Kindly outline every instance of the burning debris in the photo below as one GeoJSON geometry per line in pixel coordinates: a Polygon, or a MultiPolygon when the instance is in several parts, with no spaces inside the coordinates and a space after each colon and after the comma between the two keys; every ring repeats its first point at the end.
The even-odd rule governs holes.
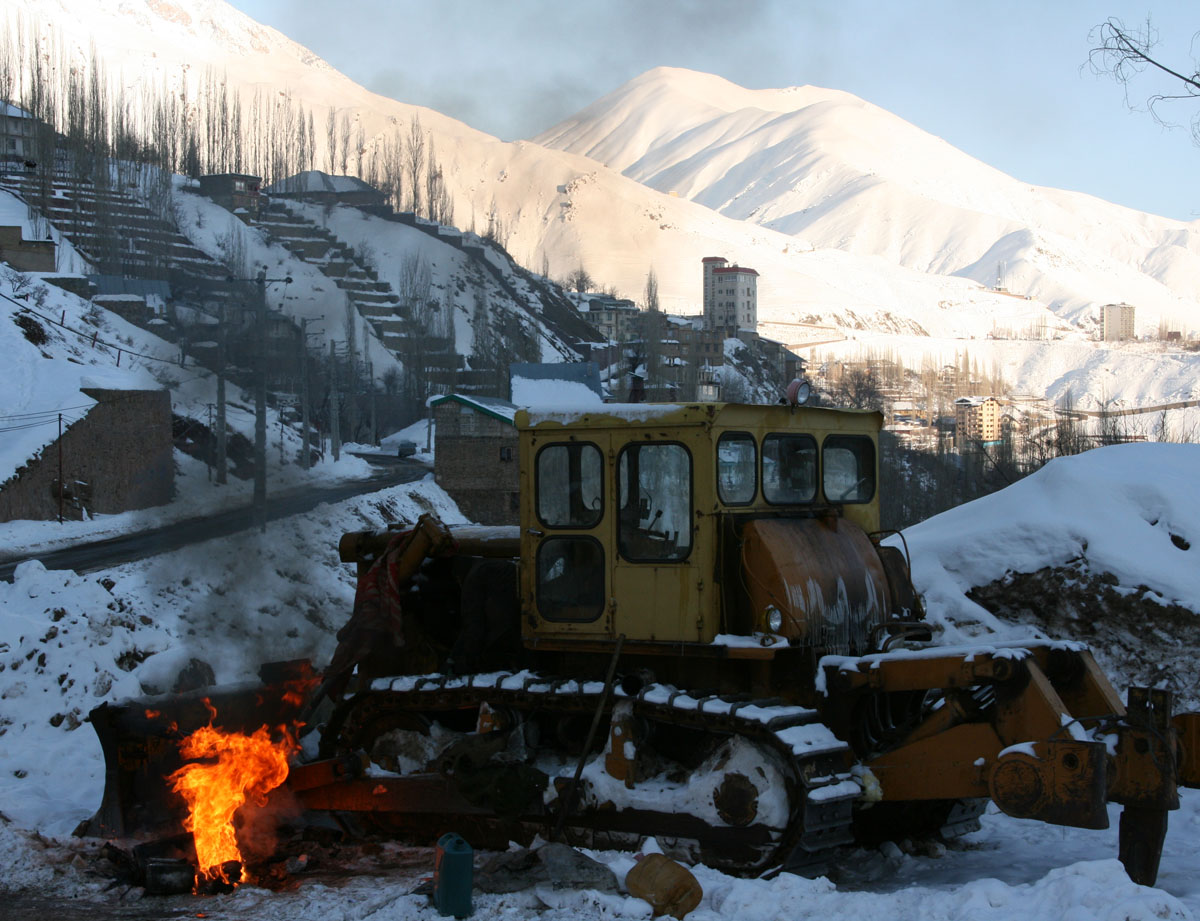
{"type": "Polygon", "coordinates": [[[288,774],[288,758],[300,748],[292,734],[285,727],[280,727],[281,740],[273,740],[267,726],[261,727],[249,735],[238,732],[224,732],[210,724],[187,736],[179,746],[183,757],[196,760],[183,766],[168,777],[172,789],[182,796],[189,808],[183,827],[193,835],[199,873],[205,878],[231,884],[245,881],[246,873],[234,826],[235,814],[248,802],[265,806],[267,794],[285,781],[288,774]]]}

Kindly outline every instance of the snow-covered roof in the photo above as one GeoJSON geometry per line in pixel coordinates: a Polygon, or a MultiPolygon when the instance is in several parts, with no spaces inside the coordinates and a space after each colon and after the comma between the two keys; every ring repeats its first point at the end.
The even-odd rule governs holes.
{"type": "Polygon", "coordinates": [[[542,382],[569,383],[579,384],[588,389],[598,397],[602,394],[599,367],[594,361],[578,362],[512,363],[509,367],[510,378],[514,401],[521,405],[529,405],[516,399],[515,394],[518,379],[535,385],[542,382]]]}
{"type": "Polygon", "coordinates": [[[366,191],[381,194],[376,189],[357,177],[349,176],[333,176],[317,170],[310,170],[302,172],[271,185],[264,190],[269,194],[329,193],[341,194],[366,191]]]}
{"type": "Polygon", "coordinates": [[[480,396],[472,396],[454,393],[429,398],[428,405],[432,407],[448,402],[456,402],[469,407],[498,420],[513,425],[518,406],[499,398],[480,396]]]}
{"type": "Polygon", "coordinates": [[[987,395],[970,395],[957,398],[954,403],[957,405],[980,405],[985,402],[990,400],[999,402],[995,396],[987,395]]]}

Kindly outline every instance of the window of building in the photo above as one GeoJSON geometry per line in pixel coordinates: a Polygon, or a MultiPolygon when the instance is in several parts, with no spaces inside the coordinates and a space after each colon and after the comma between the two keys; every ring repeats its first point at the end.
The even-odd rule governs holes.
{"type": "Polygon", "coordinates": [[[687,558],[691,550],[692,488],[692,462],[690,453],[682,444],[630,444],[621,451],[618,463],[619,511],[618,548],[623,558],[635,561],[679,561],[687,558]]]}
{"type": "Polygon", "coordinates": [[[810,503],[815,498],[817,487],[817,444],[811,436],[799,434],[772,434],[763,439],[763,464],[762,477],[764,498],[770,503],[779,504],[810,503]]]}
{"type": "Polygon", "coordinates": [[[824,441],[822,449],[823,486],[827,501],[842,503],[863,503],[872,500],[875,490],[875,448],[872,439],[862,436],[838,436],[828,436],[824,441]]]}
{"type": "Polygon", "coordinates": [[[588,622],[597,619],[603,612],[605,595],[604,574],[604,553],[601,544],[593,538],[584,536],[546,538],[539,546],[536,559],[538,609],[543,618],[554,621],[588,622]]]}
{"type": "Polygon", "coordinates": [[[536,462],[536,488],[538,517],[548,527],[589,528],[598,524],[602,516],[603,458],[595,444],[584,442],[573,442],[548,445],[539,451],[536,462]]]}
{"type": "Polygon", "coordinates": [[[500,460],[503,462],[511,462],[513,459],[513,448],[510,446],[500,446],[500,460]]]}
{"type": "Polygon", "coordinates": [[[757,490],[757,450],[754,437],[747,433],[726,433],[719,439],[717,449],[717,477],[719,498],[727,505],[740,505],[752,502],[757,490]]]}

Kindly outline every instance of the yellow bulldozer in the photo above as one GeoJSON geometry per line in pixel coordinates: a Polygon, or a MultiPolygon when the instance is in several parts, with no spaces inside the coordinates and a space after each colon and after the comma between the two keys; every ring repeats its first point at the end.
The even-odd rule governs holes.
{"type": "Polygon", "coordinates": [[[1169,691],[1133,687],[1123,703],[1082,643],[1046,640],[956,648],[936,646],[912,580],[903,540],[879,531],[879,414],[790,405],[628,404],[571,412],[519,412],[520,527],[447,527],[430,514],[409,528],[345,534],[340,558],[358,567],[358,595],[331,662],[319,673],[298,662],[264,666],[262,684],[104,705],[91,714],[108,762],[105,799],[86,831],[143,836],[178,828],[181,805],[162,780],[183,763],[175,740],[212,717],[245,730],[296,718],[317,741],[294,759],[285,785],[303,808],[354,820],[370,830],[430,840],[453,829],[479,847],[542,835],[599,847],[629,847],[653,835],[668,852],[737,873],[822,869],[844,844],[971,830],[989,799],[1011,816],[1085,828],[1108,827],[1107,803],[1121,803],[1120,858],[1134,881],[1153,884],[1178,786],[1200,785],[1199,715],[1172,714],[1169,691]]]}

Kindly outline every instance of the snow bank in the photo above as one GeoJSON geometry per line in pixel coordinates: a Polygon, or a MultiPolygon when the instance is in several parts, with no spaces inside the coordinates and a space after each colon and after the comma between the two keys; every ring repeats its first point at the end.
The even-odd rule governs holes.
{"type": "Polygon", "coordinates": [[[945,642],[962,642],[983,634],[1028,635],[1029,630],[1003,623],[965,596],[967,591],[1014,572],[1028,573],[1082,559],[1092,573],[1112,573],[1123,590],[1133,592],[1143,585],[1163,600],[1200,612],[1200,491],[1195,487],[1200,464],[1200,445],[1138,443],[1095,449],[1073,457],[1056,459],[1034,474],[997,493],[943,513],[904,532],[912,557],[914,582],[925,598],[929,619],[943,627],[945,642]],[[1192,549],[1181,549],[1180,540],[1192,549]]]}
{"type": "Polygon", "coordinates": [[[338,560],[337,542],[344,531],[383,526],[388,520],[414,521],[423,511],[435,511],[447,524],[466,521],[446,494],[429,478],[270,523],[263,535],[253,530],[87,576],[47,570],[37,561],[19,565],[12,584],[0,582],[0,812],[24,826],[64,835],[99,806],[104,764],[96,737],[83,720],[101,702],[170,689],[181,669],[195,659],[208,665],[217,684],[252,679],[262,662],[308,657],[323,665],[333,652],[335,632],[348,618],[353,598],[353,571],[338,560]]]}

